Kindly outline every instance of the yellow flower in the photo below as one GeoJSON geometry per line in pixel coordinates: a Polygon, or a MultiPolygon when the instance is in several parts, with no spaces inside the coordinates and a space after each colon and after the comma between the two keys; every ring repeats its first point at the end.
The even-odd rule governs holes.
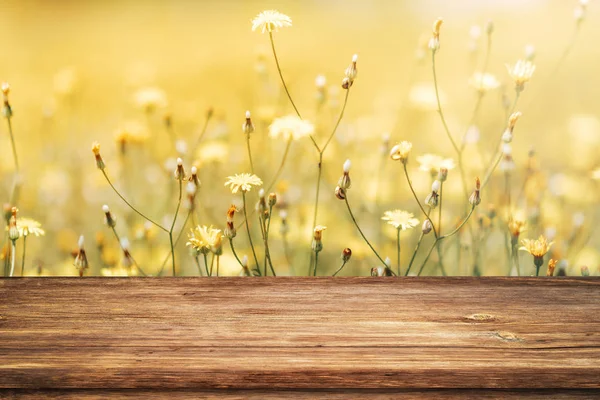
{"type": "Polygon", "coordinates": [[[500,83],[493,74],[477,72],[473,76],[469,81],[469,84],[479,92],[482,93],[498,88],[500,85],[500,83]]]}
{"type": "Polygon", "coordinates": [[[437,174],[441,168],[446,168],[447,170],[451,170],[455,168],[455,162],[450,158],[444,158],[438,155],[432,154],[425,154],[416,158],[420,165],[420,170],[432,173],[433,174],[437,174]]]}
{"type": "Polygon", "coordinates": [[[219,255],[222,244],[222,233],[220,229],[216,229],[211,226],[198,226],[191,230],[186,245],[192,248],[199,253],[205,254],[211,251],[214,253],[219,255]]]}
{"type": "Polygon", "coordinates": [[[526,223],[524,219],[517,217],[510,217],[509,221],[508,222],[508,229],[512,236],[517,237],[525,230],[525,227],[526,223]]]}
{"type": "Polygon", "coordinates": [[[290,17],[275,10],[265,10],[259,14],[253,19],[252,24],[252,31],[255,31],[260,28],[262,33],[278,31],[279,28],[292,26],[292,21],[290,17]]]}
{"type": "Polygon", "coordinates": [[[122,145],[126,143],[137,143],[135,144],[143,143],[148,137],[146,129],[143,125],[138,122],[134,121],[128,121],[121,125],[115,132],[115,140],[117,143],[122,145]]]}
{"type": "Polygon", "coordinates": [[[274,138],[283,137],[286,141],[292,138],[295,140],[314,134],[314,126],[309,122],[301,119],[295,115],[291,115],[278,118],[277,117],[269,127],[269,135],[274,138]]]}
{"type": "Polygon", "coordinates": [[[396,210],[386,211],[381,219],[398,229],[405,230],[410,229],[414,227],[419,224],[419,220],[415,218],[413,214],[409,212],[397,209],[396,210]]]}
{"type": "Polygon", "coordinates": [[[220,141],[216,141],[207,142],[200,146],[196,153],[197,163],[199,165],[204,165],[206,164],[223,162],[228,159],[229,154],[229,150],[228,146],[224,143],[220,141]]]}
{"type": "Polygon", "coordinates": [[[522,60],[518,60],[514,66],[507,65],[508,72],[511,77],[514,81],[516,86],[516,90],[519,91],[523,90],[524,84],[530,80],[536,68],[534,64],[529,61],[522,60]]]}
{"type": "Polygon", "coordinates": [[[262,180],[257,176],[253,174],[245,173],[237,174],[233,176],[229,176],[226,181],[224,185],[229,186],[233,194],[237,193],[241,189],[243,193],[251,190],[252,186],[259,186],[263,184],[262,180]]]}
{"type": "Polygon", "coordinates": [[[401,160],[399,161],[405,162],[412,148],[412,143],[407,141],[402,141],[402,142],[396,145],[391,149],[390,154],[391,159],[396,161],[397,160],[401,160]]]}
{"type": "Polygon", "coordinates": [[[138,90],[134,95],[134,103],[139,107],[143,109],[148,112],[154,111],[154,110],[159,108],[163,108],[167,106],[167,102],[166,95],[161,89],[153,87],[148,87],[138,90]]]}
{"type": "Polygon", "coordinates": [[[17,218],[16,225],[20,235],[25,237],[31,234],[38,236],[45,236],[45,231],[41,228],[41,224],[39,222],[29,218],[17,218]]]}
{"type": "Polygon", "coordinates": [[[548,242],[546,238],[541,234],[537,240],[528,239],[524,239],[520,242],[524,245],[520,249],[528,252],[536,258],[540,258],[544,256],[549,250],[553,243],[554,242],[548,242]]]}

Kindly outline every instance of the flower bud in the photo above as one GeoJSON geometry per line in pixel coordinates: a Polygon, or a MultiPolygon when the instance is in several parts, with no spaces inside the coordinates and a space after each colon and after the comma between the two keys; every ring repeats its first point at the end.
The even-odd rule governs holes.
{"type": "Polygon", "coordinates": [[[357,75],[357,64],[356,66],[358,56],[356,54],[352,57],[352,61],[349,67],[346,68],[345,72],[345,76],[342,82],[342,86],[344,89],[348,89],[352,86],[355,79],[357,75]]]}
{"type": "Polygon", "coordinates": [[[429,219],[425,219],[422,225],[422,233],[425,235],[431,232],[433,227],[431,222],[429,219]]]}
{"type": "Polygon", "coordinates": [[[588,266],[582,266],[581,269],[581,275],[585,277],[587,277],[591,274],[590,273],[588,266]]]}
{"type": "Polygon", "coordinates": [[[346,196],[345,194],[345,190],[340,187],[341,186],[337,186],[335,189],[335,195],[338,199],[343,200],[345,200],[346,196]]]}
{"type": "Polygon", "coordinates": [[[102,157],[100,153],[100,145],[98,142],[94,142],[92,146],[92,151],[95,157],[96,163],[98,169],[103,170],[105,169],[105,164],[102,157]]]}
{"type": "Polygon", "coordinates": [[[269,207],[272,207],[276,205],[277,201],[277,197],[276,193],[270,193],[268,197],[268,203],[269,207]]]}
{"type": "MultiPolygon", "coordinates": [[[[425,202],[426,204],[433,209],[437,207],[438,205],[439,199],[439,195],[437,191],[433,191],[426,197],[425,202]]],[[[436,181],[434,182],[438,182],[440,181],[436,181]]]]}
{"type": "Polygon", "coordinates": [[[254,132],[254,126],[252,122],[251,117],[250,111],[246,111],[245,117],[245,121],[242,126],[242,130],[244,134],[248,135],[254,132]]]}
{"type": "Polygon", "coordinates": [[[190,182],[193,182],[197,189],[198,188],[200,187],[200,182],[197,173],[197,168],[196,166],[192,166],[191,169],[191,175],[189,179],[190,182]]]}
{"type": "Polygon", "coordinates": [[[227,211],[227,215],[226,226],[223,232],[224,236],[230,239],[233,239],[236,235],[237,234],[236,229],[234,222],[234,214],[239,211],[235,205],[231,205],[227,211]]]}
{"type": "Polygon", "coordinates": [[[116,225],[116,220],[111,213],[108,205],[103,205],[102,209],[105,214],[105,224],[111,228],[114,228],[116,225]]]}
{"type": "Polygon", "coordinates": [[[345,248],[342,252],[341,259],[342,257],[343,263],[347,263],[350,259],[352,255],[352,252],[350,248],[345,248]]]}
{"type": "Polygon", "coordinates": [[[444,182],[447,180],[448,170],[447,168],[443,167],[441,167],[439,171],[437,180],[440,182],[444,182]]]}
{"type": "Polygon", "coordinates": [[[89,266],[86,254],[84,247],[84,237],[85,236],[81,235],[78,242],[79,249],[74,261],[74,265],[79,271],[80,277],[82,277],[85,271],[89,266]]]}
{"type": "Polygon", "coordinates": [[[312,250],[317,253],[321,251],[322,251],[323,247],[322,242],[322,232],[327,229],[325,226],[317,225],[314,229],[313,239],[312,244],[312,250]]]}
{"type": "Polygon", "coordinates": [[[391,148],[390,155],[391,159],[395,161],[400,161],[404,164],[406,164],[409,155],[412,148],[412,143],[407,141],[403,141],[391,148]]]}
{"type": "Polygon", "coordinates": [[[174,170],[174,175],[176,180],[182,181],[186,179],[185,172],[183,165],[183,161],[181,158],[177,158],[177,166],[175,172],[174,170]]]}
{"type": "Polygon", "coordinates": [[[474,207],[480,204],[481,203],[480,190],[480,180],[477,176],[476,181],[476,185],[475,189],[469,198],[469,203],[474,207]]]}
{"type": "Polygon", "coordinates": [[[350,159],[346,160],[343,166],[343,174],[341,178],[339,179],[338,183],[338,187],[339,187],[345,190],[349,189],[351,186],[351,180],[349,176],[349,172],[351,165],[351,164],[350,159]]]}
{"type": "Polygon", "coordinates": [[[8,118],[7,119],[12,117],[13,113],[12,112],[12,108],[9,101],[8,95],[10,92],[10,86],[7,82],[3,82],[1,86],[1,88],[3,96],[3,102],[4,104],[2,112],[4,117],[8,118]]]}
{"type": "Polygon", "coordinates": [[[557,260],[553,259],[550,259],[548,263],[548,267],[546,276],[548,276],[550,277],[554,275],[554,272],[557,264],[557,260]]]}

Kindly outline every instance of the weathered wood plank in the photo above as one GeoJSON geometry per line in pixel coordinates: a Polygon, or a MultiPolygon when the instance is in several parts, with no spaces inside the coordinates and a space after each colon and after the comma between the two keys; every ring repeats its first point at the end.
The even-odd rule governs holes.
{"type": "MultiPolygon", "coordinates": [[[[88,389],[89,399],[106,389],[249,390],[305,390],[307,394],[312,390],[422,390],[440,389],[440,398],[454,398],[446,389],[600,389],[600,279],[493,278],[260,278],[168,278],[162,279],[104,278],[0,279],[0,389],[88,389]]],[[[592,392],[563,392],[587,396],[592,392]]],[[[38,392],[13,392],[20,396],[38,392]]]]}
{"type": "Polygon", "coordinates": [[[373,390],[337,390],[303,391],[291,390],[287,391],[277,390],[270,391],[260,390],[155,390],[130,390],[126,389],[116,390],[105,389],[101,390],[61,390],[52,389],[48,390],[0,390],[0,396],[15,399],[26,399],[47,400],[51,399],[72,400],[103,400],[108,398],[153,400],[162,399],[180,400],[201,399],[214,400],[218,399],[235,400],[270,400],[286,398],[301,399],[322,399],[345,400],[357,398],[371,400],[405,399],[444,400],[456,400],[475,399],[479,400],[496,399],[514,399],[545,400],[549,398],[558,399],[598,399],[598,392],[591,390],[557,390],[553,389],[539,390],[472,389],[399,389],[391,391],[373,390]]]}

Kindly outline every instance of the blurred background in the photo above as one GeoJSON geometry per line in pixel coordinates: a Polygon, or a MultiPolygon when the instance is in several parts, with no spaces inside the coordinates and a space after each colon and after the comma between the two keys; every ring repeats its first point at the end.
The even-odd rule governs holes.
{"type": "MultiPolygon", "coordinates": [[[[582,265],[597,275],[599,262],[595,229],[597,194],[593,171],[599,167],[600,105],[597,41],[600,36],[600,12],[592,0],[578,29],[574,16],[578,0],[327,1],[56,1],[4,0],[0,17],[0,80],[11,84],[12,123],[21,169],[19,215],[37,219],[46,231],[45,237],[28,237],[25,275],[78,275],[72,257],[80,234],[84,234],[90,266],[87,275],[137,274],[136,270],[123,268],[120,247],[103,220],[102,204],[108,204],[118,220],[117,231],[131,241],[131,252],[147,273],[157,274],[169,250],[168,235],[148,226],[116,196],[94,163],[90,144],[98,140],[111,178],[122,194],[141,210],[167,226],[173,219],[178,189],[172,175],[177,157],[183,158],[186,169],[196,164],[202,184],[197,197],[197,223],[223,229],[229,204],[241,205],[241,198],[223,186],[227,176],[248,171],[245,137],[241,130],[245,110],[251,110],[256,128],[250,139],[257,173],[266,183],[275,175],[286,144],[267,135],[272,119],[294,112],[282,91],[267,35],[251,31],[251,20],[262,10],[275,9],[292,17],[293,26],[275,33],[275,44],[292,96],[304,116],[315,124],[318,143],[325,142],[338,116],[345,92],[339,84],[353,54],[359,54],[358,75],[350,94],[345,116],[324,159],[318,223],[329,227],[323,234],[324,249],[319,258],[319,275],[332,274],[341,264],[341,249],[351,247],[355,255],[339,275],[368,275],[378,261],[359,236],[343,204],[332,195],[346,159],[352,159],[350,201],[360,226],[382,255],[396,260],[396,230],[380,220],[384,211],[401,208],[424,220],[410,193],[400,164],[388,158],[389,147],[403,139],[413,142],[409,171],[422,202],[430,190],[431,175],[420,170],[416,157],[429,152],[457,160],[436,111],[430,54],[426,48],[434,19],[444,17],[436,63],[442,104],[451,131],[458,141],[468,131],[465,161],[469,183],[483,174],[483,161],[493,156],[507,121],[504,102],[514,99],[514,85],[505,67],[529,56],[537,68],[515,108],[523,113],[514,132],[513,151],[515,169],[510,182],[514,198],[509,208],[505,198],[505,173],[494,173],[470,226],[474,231],[446,244],[448,274],[505,275],[515,271],[505,257],[506,223],[518,214],[529,226],[521,237],[535,238],[543,233],[555,241],[551,254],[566,273],[579,275],[582,265]],[[486,25],[494,21],[488,68],[501,85],[485,94],[477,117],[472,119],[477,93],[468,80],[483,68],[487,46],[486,25]],[[314,80],[319,74],[327,78],[325,98],[320,102],[314,80]],[[212,114],[201,141],[196,145],[211,109],[212,114]]],[[[272,218],[271,252],[278,276],[308,273],[318,156],[308,138],[293,143],[287,163],[275,188],[288,214],[287,253],[283,245],[279,209],[272,218]]],[[[444,224],[449,230],[464,214],[466,201],[458,172],[452,169],[445,185],[444,224]]],[[[5,117],[0,124],[0,196],[8,200],[13,187],[14,165],[5,117]]],[[[184,243],[191,224],[181,227],[186,212],[183,208],[175,232],[185,231],[176,251],[180,275],[198,275],[198,270],[184,243]]],[[[420,232],[420,226],[402,233],[402,264],[407,267],[420,232]]],[[[238,276],[240,269],[225,243],[221,274],[238,276]]],[[[240,228],[235,242],[239,254],[250,254],[245,232],[240,228]]],[[[534,274],[530,255],[520,251],[522,275],[534,274]]],[[[435,253],[423,274],[438,274],[435,253]]],[[[417,258],[417,267],[432,239],[428,237],[417,258]]],[[[261,243],[258,225],[252,225],[255,243],[261,243]]],[[[253,205],[257,201],[255,190],[248,196],[253,205]]]]}

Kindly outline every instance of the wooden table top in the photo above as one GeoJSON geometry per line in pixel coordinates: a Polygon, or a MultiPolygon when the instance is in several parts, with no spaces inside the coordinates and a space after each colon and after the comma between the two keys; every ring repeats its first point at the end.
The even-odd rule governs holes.
{"type": "Polygon", "coordinates": [[[0,396],[19,398],[251,398],[260,399],[283,398],[497,398],[600,398],[600,279],[587,278],[360,278],[20,278],[0,279],[0,396]]]}

